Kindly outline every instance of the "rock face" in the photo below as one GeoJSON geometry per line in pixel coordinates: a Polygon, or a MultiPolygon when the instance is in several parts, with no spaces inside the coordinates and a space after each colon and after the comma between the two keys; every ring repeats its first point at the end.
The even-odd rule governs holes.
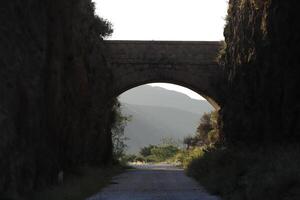
{"type": "Polygon", "coordinates": [[[300,74],[298,49],[299,47],[299,7],[296,0],[291,1],[269,0],[265,1],[255,0],[229,0],[228,21],[224,31],[226,46],[221,60],[224,64],[225,78],[227,83],[226,102],[223,106],[221,111],[222,121],[222,129],[228,140],[235,141],[240,141],[257,143],[261,141],[268,142],[299,141],[300,137],[300,103],[299,99],[300,95],[300,83],[299,74],[300,74]]]}
{"type": "Polygon", "coordinates": [[[111,157],[111,139],[110,135],[111,117],[111,107],[108,98],[111,89],[111,74],[106,64],[102,49],[102,40],[100,36],[109,32],[107,24],[94,16],[93,5],[89,0],[73,0],[69,1],[51,0],[29,0],[25,2],[14,0],[1,2],[0,15],[0,110],[0,199],[18,194],[22,194],[40,186],[57,182],[59,172],[83,163],[96,164],[102,164],[108,162],[111,157]]]}

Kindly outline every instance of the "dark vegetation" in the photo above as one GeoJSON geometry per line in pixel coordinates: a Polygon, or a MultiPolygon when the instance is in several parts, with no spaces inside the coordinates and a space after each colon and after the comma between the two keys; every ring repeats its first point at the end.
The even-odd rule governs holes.
{"type": "Polygon", "coordinates": [[[109,185],[112,177],[124,171],[124,168],[118,165],[110,165],[112,166],[101,167],[103,168],[95,167],[88,167],[86,166],[78,168],[67,173],[64,182],[58,185],[53,185],[46,188],[42,188],[42,189],[29,196],[28,199],[33,200],[82,200],[95,194],[99,192],[99,190],[105,186],[109,185]]]}
{"type": "Polygon", "coordinates": [[[216,125],[217,117],[216,112],[202,115],[196,134],[185,138],[184,142],[186,146],[186,150],[179,151],[173,159],[180,162],[182,166],[186,168],[187,174],[195,178],[211,193],[220,196],[225,200],[238,200],[242,199],[253,200],[263,200],[267,199],[278,200],[295,200],[300,198],[300,161],[299,157],[300,151],[300,147],[298,143],[286,143],[276,144],[272,143],[263,145],[259,144],[243,143],[232,145],[228,145],[220,140],[218,126],[216,125]],[[210,137],[211,133],[214,137],[210,137]]]}
{"type": "Polygon", "coordinates": [[[213,111],[209,113],[206,113],[201,117],[199,125],[194,136],[188,136],[184,138],[183,142],[186,146],[187,150],[191,148],[191,147],[200,146],[209,146],[213,145],[217,142],[219,141],[219,137],[218,118],[218,113],[217,111],[213,111]]]}
{"type": "Polygon", "coordinates": [[[221,143],[204,149],[203,153],[189,163],[187,169],[188,174],[196,178],[211,192],[219,195],[226,200],[263,200],[267,199],[278,200],[293,200],[300,199],[300,161],[299,157],[300,127],[300,114],[299,89],[300,81],[298,77],[300,72],[298,51],[300,38],[298,30],[300,25],[298,21],[299,7],[296,1],[269,0],[265,1],[253,0],[230,0],[226,26],[224,31],[225,37],[225,44],[220,57],[220,61],[225,73],[226,92],[224,94],[224,101],[219,114],[219,124],[221,143]]]}
{"type": "Polygon", "coordinates": [[[58,176],[61,172],[65,174],[77,167],[84,166],[102,166],[110,163],[112,159],[111,127],[113,126],[113,101],[109,98],[111,90],[111,73],[106,64],[102,41],[103,37],[112,33],[110,23],[94,15],[94,4],[89,0],[73,0],[69,1],[53,0],[39,0],[17,1],[1,1],[0,12],[0,101],[0,198],[18,199],[34,190],[58,184],[58,176]]]}
{"type": "Polygon", "coordinates": [[[124,129],[126,125],[130,118],[121,114],[120,108],[120,104],[116,98],[113,108],[112,113],[112,133],[113,157],[112,163],[103,166],[99,165],[86,165],[74,166],[74,168],[70,168],[64,173],[63,178],[59,184],[51,185],[47,187],[40,188],[35,192],[27,197],[27,199],[40,200],[40,199],[47,200],[81,200],[91,196],[99,192],[101,188],[108,185],[110,182],[112,177],[124,171],[128,167],[124,161],[126,146],[125,142],[127,138],[124,135],[124,129]]]}
{"type": "Polygon", "coordinates": [[[113,111],[113,117],[112,136],[112,140],[113,158],[115,163],[122,163],[123,157],[124,159],[126,148],[127,150],[126,140],[128,140],[128,139],[125,135],[124,131],[127,124],[131,119],[131,116],[123,115],[121,111],[121,103],[116,99],[114,104],[113,111]]]}
{"type": "Polygon", "coordinates": [[[261,147],[257,146],[245,146],[222,148],[207,148],[204,153],[191,161],[188,165],[187,169],[187,173],[198,180],[209,192],[220,196],[225,200],[264,200],[268,199],[277,200],[296,200],[300,198],[300,158],[299,160],[300,149],[298,144],[287,144],[289,145],[268,146],[261,147]]]}
{"type": "Polygon", "coordinates": [[[298,50],[300,42],[299,31],[300,27],[299,18],[299,6],[296,0],[289,1],[271,0],[259,1],[261,0],[230,0],[227,18],[227,24],[224,31],[225,39],[225,44],[220,62],[224,70],[224,84],[226,84],[226,90],[223,95],[224,99],[220,113],[221,131],[228,143],[237,143],[241,142],[266,144],[271,143],[280,143],[283,141],[300,142],[300,103],[299,99],[300,93],[299,87],[300,83],[299,74],[300,74],[298,50]]]}

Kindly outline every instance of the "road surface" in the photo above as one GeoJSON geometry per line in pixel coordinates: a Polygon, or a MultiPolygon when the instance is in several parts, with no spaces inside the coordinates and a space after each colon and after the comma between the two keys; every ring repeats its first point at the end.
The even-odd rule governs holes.
{"type": "Polygon", "coordinates": [[[137,168],[128,171],[114,178],[109,186],[105,188],[97,194],[87,199],[88,200],[220,200],[218,197],[212,196],[205,192],[203,188],[195,181],[184,174],[183,170],[174,167],[170,165],[164,164],[158,165],[144,165],[134,166],[137,168]]]}

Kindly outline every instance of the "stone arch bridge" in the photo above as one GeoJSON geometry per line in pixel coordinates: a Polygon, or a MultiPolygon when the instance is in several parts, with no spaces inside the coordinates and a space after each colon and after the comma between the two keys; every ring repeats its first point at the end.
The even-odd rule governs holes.
{"type": "Polygon", "coordinates": [[[107,52],[107,60],[112,71],[113,75],[114,89],[113,95],[116,96],[132,88],[143,84],[155,82],[164,82],[176,84],[186,87],[198,93],[208,100],[218,110],[221,104],[221,83],[222,71],[217,62],[218,53],[221,46],[221,42],[185,41],[125,41],[107,40],[104,42],[107,52]]]}

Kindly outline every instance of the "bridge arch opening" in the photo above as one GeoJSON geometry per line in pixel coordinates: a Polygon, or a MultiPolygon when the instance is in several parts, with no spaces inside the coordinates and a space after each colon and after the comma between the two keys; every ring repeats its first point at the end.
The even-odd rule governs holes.
{"type": "Polygon", "coordinates": [[[182,148],[184,138],[193,135],[195,135],[201,118],[205,113],[209,113],[216,110],[213,105],[198,93],[194,89],[194,91],[182,84],[177,84],[166,82],[161,83],[146,82],[148,83],[135,86],[131,86],[121,91],[118,97],[120,103],[122,115],[129,116],[130,120],[127,124],[124,130],[125,138],[129,138],[125,142],[129,148],[127,153],[133,153],[137,154],[142,148],[151,145],[158,145],[164,137],[179,142],[182,148]]]}
{"type": "Polygon", "coordinates": [[[142,86],[146,85],[153,86],[162,87],[168,90],[173,90],[187,95],[193,98],[192,96],[197,99],[206,100],[216,111],[220,110],[221,107],[219,103],[213,98],[206,94],[208,92],[203,90],[202,91],[201,87],[195,86],[191,84],[187,83],[190,81],[169,80],[164,80],[156,79],[154,80],[148,80],[136,83],[136,82],[125,85],[115,92],[114,97],[118,97],[127,92],[135,89],[142,86]]]}

